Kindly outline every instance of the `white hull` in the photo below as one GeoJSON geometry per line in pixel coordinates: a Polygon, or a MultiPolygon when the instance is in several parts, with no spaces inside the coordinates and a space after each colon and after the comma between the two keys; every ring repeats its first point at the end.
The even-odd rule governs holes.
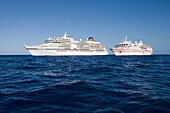
{"type": "Polygon", "coordinates": [[[127,52],[123,52],[121,53],[115,52],[113,53],[117,56],[124,56],[137,55],[149,55],[153,54],[149,52],[145,53],[141,52],[129,52],[131,53],[127,52]]]}
{"type": "Polygon", "coordinates": [[[108,55],[108,52],[106,51],[95,51],[91,50],[90,52],[90,50],[86,51],[82,50],[27,50],[34,56],[63,56],[78,55],[108,55]]]}
{"type": "Polygon", "coordinates": [[[124,56],[137,55],[150,55],[154,52],[152,51],[142,50],[128,49],[111,49],[112,52],[117,56],[124,56]]]}

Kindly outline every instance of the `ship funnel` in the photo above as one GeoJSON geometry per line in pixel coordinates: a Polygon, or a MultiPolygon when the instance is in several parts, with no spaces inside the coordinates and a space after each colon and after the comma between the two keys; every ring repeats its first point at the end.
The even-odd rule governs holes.
{"type": "Polygon", "coordinates": [[[94,41],[93,37],[89,37],[88,40],[89,41],[94,41]]]}
{"type": "Polygon", "coordinates": [[[143,45],[143,43],[140,39],[137,43],[143,45]]]}

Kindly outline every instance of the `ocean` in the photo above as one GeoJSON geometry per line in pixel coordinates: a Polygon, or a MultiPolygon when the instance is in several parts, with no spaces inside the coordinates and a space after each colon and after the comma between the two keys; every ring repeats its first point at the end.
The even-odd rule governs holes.
{"type": "Polygon", "coordinates": [[[38,57],[27,55],[14,55],[8,56],[2,55],[0,58],[0,113],[25,113],[23,112],[32,113],[81,113],[170,113],[170,55],[134,56],[124,56],[118,57],[113,55],[103,56],[76,56],[38,57]]]}

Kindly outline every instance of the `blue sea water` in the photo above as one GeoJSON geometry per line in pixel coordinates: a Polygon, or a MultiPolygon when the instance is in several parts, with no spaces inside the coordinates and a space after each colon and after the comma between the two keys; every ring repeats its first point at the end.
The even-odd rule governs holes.
{"type": "Polygon", "coordinates": [[[67,113],[166,113],[170,112],[170,55],[135,56],[116,57],[112,55],[106,56],[70,56],[48,57],[37,57],[27,55],[29,56],[0,56],[0,113],[30,112],[35,113],[39,112],[56,113],[60,112],[67,113]]]}

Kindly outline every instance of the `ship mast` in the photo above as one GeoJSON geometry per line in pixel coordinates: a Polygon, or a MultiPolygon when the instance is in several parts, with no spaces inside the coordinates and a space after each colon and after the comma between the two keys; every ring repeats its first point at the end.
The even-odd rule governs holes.
{"type": "Polygon", "coordinates": [[[128,39],[126,35],[125,40],[126,42],[128,39]]]}
{"type": "Polygon", "coordinates": [[[64,38],[68,37],[67,36],[67,32],[66,31],[63,37],[64,38]]]}

